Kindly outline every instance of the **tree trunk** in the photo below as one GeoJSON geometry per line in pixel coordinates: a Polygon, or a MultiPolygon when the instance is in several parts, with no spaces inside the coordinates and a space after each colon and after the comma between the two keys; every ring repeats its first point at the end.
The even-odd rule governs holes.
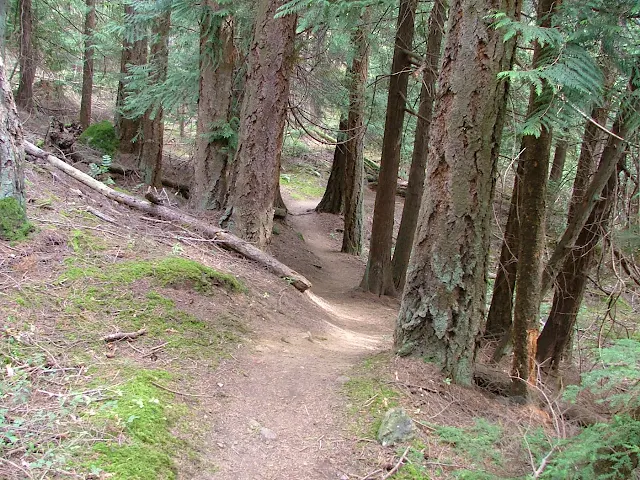
{"type": "Polygon", "coordinates": [[[364,214],[364,171],[363,142],[365,131],[364,117],[365,113],[366,91],[366,83],[368,78],[369,56],[369,44],[367,36],[368,21],[370,17],[370,10],[368,7],[361,17],[359,26],[352,36],[352,42],[354,49],[354,56],[349,71],[350,82],[349,93],[349,108],[347,124],[347,139],[345,145],[346,156],[345,161],[344,229],[342,247],[341,251],[353,255],[360,255],[362,251],[364,232],[363,218],[364,214]]]}
{"type": "Polygon", "coordinates": [[[552,305],[551,311],[537,342],[537,348],[536,361],[543,366],[543,370],[557,370],[572,333],[583,298],[589,272],[592,266],[595,255],[597,245],[606,232],[608,222],[614,202],[618,174],[616,170],[610,177],[588,220],[580,233],[573,249],[566,259],[557,280],[556,291],[552,305]]]}
{"type": "Polygon", "coordinates": [[[341,116],[339,124],[339,132],[337,136],[331,171],[323,197],[315,209],[318,212],[337,214],[342,213],[344,207],[346,155],[346,149],[345,142],[347,138],[347,117],[341,116]]]}
{"type": "MultiPolygon", "coordinates": [[[[143,140],[139,162],[139,168],[143,174],[145,184],[158,188],[162,188],[161,177],[163,148],[164,144],[164,132],[163,109],[161,101],[157,100],[148,109],[142,119],[142,128],[143,140]]],[[[157,19],[152,28],[153,42],[150,48],[150,59],[151,71],[149,77],[150,84],[155,85],[162,84],[166,78],[168,63],[168,41],[171,11],[168,7],[157,19]]]]}
{"type": "Polygon", "coordinates": [[[500,144],[507,85],[497,75],[511,64],[515,44],[503,42],[503,33],[493,28],[484,18],[487,11],[500,10],[513,19],[520,10],[519,2],[511,0],[453,0],[450,10],[447,39],[438,83],[440,87],[429,141],[430,161],[427,167],[427,181],[416,239],[395,333],[395,347],[400,355],[417,355],[435,362],[441,366],[445,375],[457,383],[472,384],[477,341],[485,311],[487,263],[497,156],[494,149],[500,144]]]}
{"type": "Polygon", "coordinates": [[[133,6],[125,4],[125,27],[130,30],[124,39],[121,56],[120,78],[117,93],[115,122],[119,143],[118,150],[120,154],[131,155],[137,158],[141,151],[142,140],[139,136],[141,132],[141,117],[130,118],[125,108],[125,101],[128,94],[126,76],[130,74],[128,66],[139,66],[147,63],[148,47],[144,29],[135,24],[134,16],[136,12],[133,6]],[[129,42],[128,36],[135,38],[133,42],[129,42]]]}
{"type": "Polygon", "coordinates": [[[294,60],[294,45],[297,16],[289,15],[279,18],[274,18],[277,8],[283,4],[283,0],[261,0],[258,6],[253,41],[250,49],[244,99],[240,119],[239,146],[234,162],[233,184],[226,204],[230,210],[229,227],[242,238],[262,247],[269,242],[272,231],[275,198],[279,179],[282,145],[291,74],[294,60]]]}
{"type": "Polygon", "coordinates": [[[390,79],[381,160],[381,165],[376,196],[368,262],[361,285],[363,289],[378,295],[395,295],[391,257],[397,183],[408,82],[411,63],[408,51],[412,51],[417,0],[400,0],[393,60],[390,79]]]}
{"type": "Polygon", "coordinates": [[[428,152],[429,131],[433,113],[433,106],[436,96],[436,84],[441,54],[441,48],[447,9],[446,0],[435,0],[430,16],[424,69],[413,151],[408,183],[405,196],[405,201],[392,262],[393,279],[396,290],[402,292],[405,282],[406,274],[415,235],[423,192],[428,152]]]}
{"type": "Polygon", "coordinates": [[[85,20],[84,32],[85,40],[83,71],[83,77],[80,112],[79,119],[81,128],[84,130],[90,125],[91,121],[92,100],[93,86],[94,58],[93,33],[96,27],[96,21],[95,0],[86,0],[86,6],[87,10],[85,20]]]}
{"type": "MultiPolygon", "coordinates": [[[[520,223],[518,211],[518,202],[523,165],[522,159],[518,159],[517,169],[514,181],[508,217],[504,230],[503,240],[491,302],[484,334],[484,338],[490,340],[496,340],[509,333],[512,325],[513,297],[516,282],[517,262],[517,255],[519,247],[519,231],[520,223]]],[[[502,354],[494,355],[494,361],[498,361],[502,354]]]]}
{"type": "MultiPolygon", "coordinates": [[[[536,381],[535,359],[540,305],[542,297],[541,289],[545,240],[546,188],[548,181],[552,133],[546,125],[542,125],[539,137],[524,135],[522,142],[524,149],[522,156],[523,171],[519,188],[518,203],[518,214],[520,218],[518,258],[516,278],[516,287],[513,317],[513,333],[512,337],[514,352],[511,374],[513,379],[512,392],[515,397],[528,398],[530,385],[535,385],[536,381]]],[[[544,84],[542,92],[539,96],[532,86],[529,101],[528,117],[544,109],[553,96],[551,86],[544,84]]],[[[537,8],[538,24],[544,28],[551,28],[552,18],[561,0],[539,0],[537,8]]],[[[542,45],[537,43],[534,48],[533,59],[533,68],[538,68],[545,53],[542,45]]]]}
{"type": "MultiPolygon", "coordinates": [[[[547,292],[554,282],[559,269],[575,244],[578,237],[611,175],[616,171],[616,167],[622,158],[626,148],[626,138],[637,130],[637,124],[634,120],[640,107],[640,102],[634,94],[622,107],[613,125],[606,145],[602,153],[599,165],[583,195],[580,203],[575,205],[572,216],[563,235],[558,242],[545,268],[541,290],[543,295],[547,292]]],[[[628,85],[631,92],[635,92],[638,73],[635,69],[628,85]]]]}
{"type": "Polygon", "coordinates": [[[562,178],[568,150],[568,141],[565,139],[559,139],[556,143],[553,161],[551,171],[548,179],[552,182],[558,183],[562,178]]]}
{"type": "Polygon", "coordinates": [[[0,104],[0,239],[9,240],[16,238],[22,232],[26,233],[27,225],[23,164],[24,159],[23,134],[13,97],[10,84],[7,79],[4,64],[4,60],[0,55],[0,86],[2,98],[0,104]]]}
{"type": "Polygon", "coordinates": [[[20,48],[19,55],[20,79],[15,101],[18,106],[28,111],[33,110],[33,86],[35,78],[36,70],[35,52],[33,46],[32,32],[33,28],[32,0],[19,0],[18,5],[20,20],[20,48]]]}
{"type": "Polygon", "coordinates": [[[214,16],[214,12],[220,8],[216,1],[206,0],[200,31],[200,77],[196,142],[194,156],[194,176],[191,197],[194,206],[200,210],[213,209],[218,210],[222,208],[228,191],[228,159],[233,153],[233,145],[229,143],[233,78],[236,52],[233,35],[234,31],[232,17],[221,19],[214,16]]]}

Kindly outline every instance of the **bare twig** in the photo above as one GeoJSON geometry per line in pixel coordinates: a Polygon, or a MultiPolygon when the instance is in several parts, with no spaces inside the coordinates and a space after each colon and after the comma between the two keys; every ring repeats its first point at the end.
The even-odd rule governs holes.
{"type": "Polygon", "coordinates": [[[112,334],[107,335],[101,338],[101,340],[107,342],[107,343],[112,342],[124,340],[128,340],[135,339],[147,333],[146,327],[134,332],[120,332],[112,334]]]}
{"type": "Polygon", "coordinates": [[[404,462],[411,447],[407,447],[397,463],[395,465],[381,480],[386,480],[392,476],[397,472],[404,462]]]}

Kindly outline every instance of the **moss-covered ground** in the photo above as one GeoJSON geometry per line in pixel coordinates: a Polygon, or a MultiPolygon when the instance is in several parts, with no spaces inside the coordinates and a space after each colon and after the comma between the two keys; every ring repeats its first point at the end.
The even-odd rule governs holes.
{"type": "MultiPolygon", "coordinates": [[[[175,479],[182,461],[193,462],[194,441],[200,433],[193,426],[193,398],[173,393],[177,385],[183,389],[204,371],[211,371],[240,342],[247,331],[235,313],[214,305],[233,296],[243,296],[247,288],[237,278],[185,257],[172,254],[116,261],[106,253],[113,247],[87,230],[78,229],[69,231],[66,241],[69,253],[49,281],[24,283],[0,307],[5,318],[0,345],[0,357],[5,371],[10,373],[0,384],[0,395],[6,399],[0,409],[0,455],[12,455],[14,451],[26,452],[27,470],[47,478],[46,471],[66,471],[79,475],[120,480],[175,479]],[[101,338],[109,333],[134,331],[145,328],[145,334],[131,342],[106,343],[101,338]]],[[[207,459],[208,464],[191,467],[214,469],[215,459],[207,459]]]]}

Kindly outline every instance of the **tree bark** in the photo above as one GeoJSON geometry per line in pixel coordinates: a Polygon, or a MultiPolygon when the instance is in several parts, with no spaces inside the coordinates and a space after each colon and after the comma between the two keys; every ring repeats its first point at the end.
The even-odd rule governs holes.
{"type": "Polygon", "coordinates": [[[337,136],[331,171],[323,197],[315,209],[318,212],[336,214],[342,213],[344,206],[345,187],[346,151],[345,143],[347,138],[347,117],[341,116],[339,124],[339,132],[337,136]]]}
{"type": "Polygon", "coordinates": [[[346,158],[345,163],[344,227],[342,247],[341,251],[353,255],[361,255],[364,237],[364,227],[363,223],[364,211],[363,199],[364,195],[364,170],[363,143],[365,131],[364,117],[365,113],[366,91],[366,83],[368,78],[369,58],[369,44],[367,36],[367,25],[371,10],[367,8],[361,17],[359,26],[352,36],[352,42],[354,49],[354,56],[349,71],[350,82],[349,93],[349,109],[347,123],[347,139],[345,143],[346,158]]]}
{"type": "MultiPolygon", "coordinates": [[[[550,289],[557,275],[559,269],[575,244],[578,237],[611,175],[616,171],[616,167],[624,155],[626,148],[626,138],[638,129],[634,118],[638,113],[640,102],[634,94],[622,107],[613,125],[606,145],[602,153],[600,162],[597,170],[592,177],[590,184],[585,190],[581,202],[575,205],[571,219],[545,267],[541,291],[543,295],[550,289]]],[[[635,83],[638,77],[637,69],[633,74],[629,83],[629,89],[632,93],[637,88],[635,83]]]]}
{"type": "Polygon", "coordinates": [[[23,142],[24,140],[22,127],[19,120],[10,85],[7,78],[3,59],[0,55],[0,87],[1,91],[0,112],[0,202],[6,199],[15,199],[24,211],[26,205],[25,198],[24,174],[23,170],[24,152],[23,142]]]}
{"type": "MultiPolygon", "coordinates": [[[[514,354],[511,372],[513,380],[512,387],[512,395],[525,399],[529,397],[529,386],[536,384],[536,370],[535,366],[536,344],[539,331],[538,320],[542,296],[541,289],[545,240],[546,188],[548,181],[552,131],[543,123],[539,137],[528,135],[523,136],[522,173],[518,202],[518,214],[520,218],[518,258],[516,278],[516,292],[513,316],[513,339],[514,354]]],[[[537,8],[538,24],[544,28],[551,28],[553,16],[561,0],[539,0],[537,8]]],[[[538,95],[532,86],[529,101],[528,117],[545,108],[552,97],[551,85],[544,85],[542,93],[538,95]]],[[[536,43],[533,55],[533,68],[539,68],[545,51],[541,44],[536,43]]]]}
{"type": "Polygon", "coordinates": [[[15,101],[18,106],[28,111],[32,111],[33,107],[33,87],[36,71],[35,51],[33,47],[32,31],[33,27],[32,0],[19,0],[18,5],[20,20],[20,46],[19,57],[20,79],[15,101]]]}
{"type": "Polygon", "coordinates": [[[424,68],[413,151],[408,183],[405,195],[405,201],[393,257],[392,262],[392,267],[394,286],[396,290],[401,292],[404,287],[407,269],[417,226],[420,207],[422,199],[428,154],[429,131],[433,113],[433,106],[436,96],[436,84],[441,54],[441,49],[447,6],[446,0],[435,0],[430,16],[427,40],[427,49],[424,61],[424,68]]]}
{"type": "Polygon", "coordinates": [[[37,157],[42,158],[55,167],[63,171],[72,177],[109,198],[119,203],[166,220],[186,225],[197,230],[209,239],[216,240],[216,244],[228,250],[232,250],[249,259],[255,261],[273,273],[283,278],[300,291],[304,292],[311,287],[311,283],[304,277],[251,244],[244,241],[224,230],[213,226],[197,218],[172,208],[154,204],[145,200],[112,189],[103,183],[78,170],[56,157],[36,147],[32,144],[25,142],[25,148],[28,153],[37,157]]]}
{"type": "Polygon", "coordinates": [[[274,18],[277,8],[283,4],[283,0],[261,0],[258,6],[253,39],[249,54],[245,94],[240,119],[239,146],[234,162],[233,182],[227,202],[230,229],[241,237],[262,247],[268,243],[272,232],[274,205],[279,180],[283,135],[294,55],[295,28],[297,19],[295,15],[274,18]]]}
{"type": "Polygon", "coordinates": [[[390,79],[381,160],[381,165],[375,202],[368,263],[360,286],[365,290],[378,295],[395,295],[396,291],[393,279],[392,262],[391,255],[397,181],[399,166],[408,81],[411,64],[408,52],[412,52],[417,0],[400,0],[393,60],[390,79]]]}
{"type": "MultiPolygon", "coordinates": [[[[512,193],[508,218],[504,230],[503,240],[491,302],[484,334],[484,338],[490,340],[496,340],[509,333],[512,325],[513,297],[515,288],[517,267],[517,257],[519,246],[519,234],[520,222],[518,212],[518,203],[521,179],[523,172],[523,164],[522,159],[518,159],[517,168],[512,193]]],[[[500,360],[501,352],[496,357],[494,354],[494,361],[500,360]]]]}
{"type": "Polygon", "coordinates": [[[229,17],[222,19],[215,17],[214,12],[220,8],[216,1],[206,0],[200,30],[200,72],[197,129],[194,157],[194,176],[191,197],[193,204],[198,210],[222,209],[228,190],[228,161],[234,147],[229,143],[231,112],[233,96],[233,81],[236,52],[233,35],[234,31],[233,19],[229,17]]]}
{"type": "MultiPolygon", "coordinates": [[[[164,143],[164,132],[163,107],[160,100],[156,100],[147,110],[142,119],[142,129],[143,141],[140,154],[139,168],[143,174],[145,184],[157,188],[161,188],[162,159],[164,143]]],[[[152,33],[154,40],[150,48],[150,61],[151,69],[149,77],[149,83],[157,85],[162,84],[166,79],[168,63],[168,42],[171,11],[168,6],[159,16],[153,26],[152,33]]]]}
{"type": "Polygon", "coordinates": [[[511,64],[515,44],[503,42],[503,33],[494,29],[484,17],[487,11],[500,10],[513,19],[520,10],[520,2],[511,0],[453,0],[450,10],[447,39],[439,79],[439,89],[429,143],[430,161],[427,167],[427,180],[418,229],[395,333],[395,347],[399,355],[417,355],[435,362],[441,366],[445,375],[460,384],[472,384],[477,340],[484,319],[486,289],[487,259],[497,156],[494,150],[500,142],[507,84],[496,77],[511,64]]]}
{"type": "Polygon", "coordinates": [[[549,175],[549,180],[556,183],[560,181],[563,173],[568,151],[568,141],[565,139],[559,139],[556,143],[553,161],[551,171],[549,175]]]}
{"type": "Polygon", "coordinates": [[[593,264],[597,245],[606,232],[614,201],[616,189],[618,171],[611,175],[578,238],[574,247],[566,259],[557,280],[557,284],[551,311],[537,342],[537,348],[536,361],[543,366],[543,371],[557,370],[570,339],[584,295],[589,272],[593,264]]]}
{"type": "Polygon", "coordinates": [[[86,0],[86,6],[87,10],[85,18],[84,32],[85,40],[83,70],[83,78],[79,119],[80,125],[83,130],[87,128],[91,122],[93,83],[94,61],[94,46],[93,33],[96,27],[96,19],[95,0],[86,0]]]}
{"type": "Polygon", "coordinates": [[[120,154],[139,156],[142,144],[142,139],[138,137],[141,133],[141,117],[131,118],[125,108],[126,97],[132,93],[127,93],[127,83],[126,76],[130,74],[129,67],[147,64],[148,45],[143,28],[136,24],[134,17],[136,13],[133,6],[125,4],[125,27],[129,30],[124,38],[121,56],[120,76],[117,93],[115,122],[119,143],[118,150],[120,154]],[[130,38],[135,39],[131,43],[130,38]]]}

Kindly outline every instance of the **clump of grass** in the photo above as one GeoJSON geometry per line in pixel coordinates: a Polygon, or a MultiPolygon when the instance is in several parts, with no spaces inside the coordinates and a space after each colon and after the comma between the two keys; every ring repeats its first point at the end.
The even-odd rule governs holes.
{"type": "Polygon", "coordinates": [[[11,241],[19,241],[25,239],[34,228],[32,224],[28,221],[24,207],[16,198],[10,197],[0,199],[0,239],[11,241]]]}

